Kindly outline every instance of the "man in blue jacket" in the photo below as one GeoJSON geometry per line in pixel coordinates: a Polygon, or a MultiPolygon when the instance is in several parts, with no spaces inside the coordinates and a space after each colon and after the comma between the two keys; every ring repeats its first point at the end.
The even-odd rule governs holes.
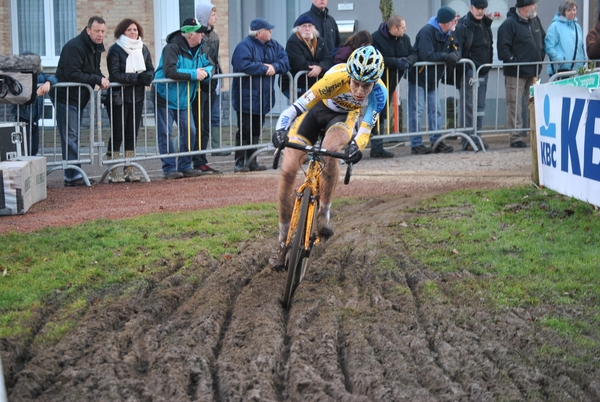
{"type": "MultiPolygon", "coordinates": [[[[421,131],[421,117],[425,105],[427,110],[428,130],[433,131],[440,130],[442,126],[441,106],[439,101],[437,87],[447,67],[454,67],[460,58],[460,46],[453,34],[456,24],[456,12],[448,6],[443,6],[438,11],[418,33],[415,40],[414,50],[418,53],[418,61],[437,62],[444,62],[439,64],[421,67],[409,70],[409,129],[411,133],[421,131]]],[[[412,154],[449,153],[453,151],[453,147],[441,142],[436,146],[435,151],[430,147],[423,146],[422,135],[414,135],[410,141],[412,154]]],[[[441,134],[432,134],[429,136],[431,144],[435,143],[441,134]]]]}
{"type": "MultiPolygon", "coordinates": [[[[179,134],[179,152],[188,152],[198,148],[196,141],[196,129],[193,119],[188,119],[189,109],[198,92],[198,82],[212,78],[212,67],[200,45],[208,27],[200,25],[195,19],[186,19],[180,30],[173,32],[167,36],[167,43],[162,52],[159,64],[156,71],[155,80],[170,79],[185,82],[171,83],[155,83],[156,93],[156,125],[160,155],[164,155],[175,152],[171,138],[173,122],[177,119],[179,134]]],[[[191,156],[180,156],[178,162],[175,157],[162,157],[163,179],[175,179],[183,177],[194,177],[202,175],[203,171],[193,169],[191,156]]]]}
{"type": "MultiPolygon", "coordinates": [[[[232,86],[232,103],[238,119],[238,131],[236,135],[236,146],[256,144],[260,144],[260,138],[265,116],[275,104],[275,97],[274,86],[276,74],[286,74],[290,69],[288,57],[282,45],[271,39],[273,25],[261,18],[256,18],[250,22],[250,34],[238,44],[233,52],[232,59],[233,72],[247,74],[251,77],[234,78],[232,86]]],[[[258,164],[255,159],[250,161],[253,149],[235,151],[235,163],[234,172],[245,172],[266,170],[266,166],[258,164]]]]}

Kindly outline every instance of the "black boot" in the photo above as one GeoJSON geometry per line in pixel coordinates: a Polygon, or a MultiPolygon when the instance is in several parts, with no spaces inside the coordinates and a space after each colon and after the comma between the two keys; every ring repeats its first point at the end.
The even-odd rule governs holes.
{"type": "Polygon", "coordinates": [[[248,172],[251,170],[246,166],[245,165],[245,151],[236,151],[235,154],[235,161],[234,172],[237,173],[244,172],[248,172]]]}

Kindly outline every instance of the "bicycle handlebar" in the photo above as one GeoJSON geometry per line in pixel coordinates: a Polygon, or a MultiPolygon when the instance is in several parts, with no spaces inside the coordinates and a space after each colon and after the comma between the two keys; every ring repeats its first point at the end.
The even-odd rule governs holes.
{"type": "Polygon", "coordinates": [[[283,147],[291,148],[301,150],[312,153],[341,159],[346,159],[347,155],[344,153],[334,152],[314,146],[300,144],[287,141],[283,144],[283,147]]]}
{"type": "MultiPolygon", "coordinates": [[[[276,170],[278,166],[281,153],[281,150],[286,147],[312,153],[336,158],[345,160],[347,157],[346,153],[334,152],[314,146],[301,144],[290,142],[286,140],[276,150],[274,156],[273,165],[273,169],[276,170]]],[[[352,173],[352,163],[348,163],[346,172],[344,180],[344,184],[348,184],[352,173]]]]}

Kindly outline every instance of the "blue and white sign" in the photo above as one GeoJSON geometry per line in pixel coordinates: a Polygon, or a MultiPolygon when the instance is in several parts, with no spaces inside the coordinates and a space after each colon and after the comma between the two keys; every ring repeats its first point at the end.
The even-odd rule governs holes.
{"type": "Polygon", "coordinates": [[[565,195],[571,196],[600,207],[600,89],[590,89],[582,87],[544,84],[535,86],[535,108],[537,139],[539,179],[541,185],[565,195]]]}

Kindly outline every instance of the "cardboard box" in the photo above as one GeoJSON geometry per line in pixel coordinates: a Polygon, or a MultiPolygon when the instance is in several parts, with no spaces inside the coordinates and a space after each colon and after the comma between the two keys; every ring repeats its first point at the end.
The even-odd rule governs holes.
{"type": "Polygon", "coordinates": [[[0,215],[9,215],[24,214],[32,206],[31,195],[31,162],[27,161],[5,161],[0,163],[0,178],[1,182],[0,207],[0,215]]]}
{"type": "Polygon", "coordinates": [[[26,213],[33,204],[47,198],[46,163],[46,158],[37,156],[33,157],[21,156],[9,161],[0,162],[0,215],[9,215],[22,214],[26,213]]]}
{"type": "Polygon", "coordinates": [[[38,156],[22,156],[15,159],[17,161],[26,161],[31,162],[31,202],[34,204],[47,198],[47,186],[46,173],[47,169],[46,162],[46,157],[38,156]]]}

